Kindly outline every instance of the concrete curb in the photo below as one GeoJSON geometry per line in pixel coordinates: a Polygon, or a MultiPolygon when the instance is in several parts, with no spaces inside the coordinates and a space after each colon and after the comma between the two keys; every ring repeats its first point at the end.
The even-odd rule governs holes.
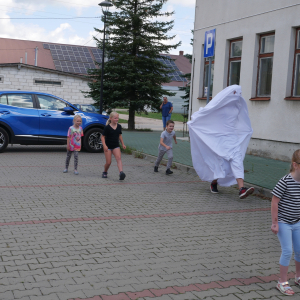
{"type": "MultiPolygon", "coordinates": [[[[266,197],[268,198],[272,198],[272,191],[270,190],[250,183],[244,182],[246,187],[250,187],[250,186],[255,188],[254,195],[256,195],[262,198],[266,197]]],[[[177,162],[173,162],[173,165],[175,165],[177,169],[188,173],[191,174],[197,175],[197,174],[194,168],[177,162]]],[[[132,151],[132,155],[136,158],[141,158],[147,160],[156,161],[157,157],[152,155],[146,154],[140,151],[132,151]]],[[[162,162],[163,164],[167,164],[167,160],[163,158],[162,162]]]]}

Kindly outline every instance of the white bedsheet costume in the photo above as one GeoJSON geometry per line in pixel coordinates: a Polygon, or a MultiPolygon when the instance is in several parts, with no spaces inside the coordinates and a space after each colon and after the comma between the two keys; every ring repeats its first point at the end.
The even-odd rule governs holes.
{"type": "Polygon", "coordinates": [[[222,186],[228,186],[236,184],[236,178],[240,178],[244,179],[244,171],[243,162],[248,144],[253,131],[250,122],[247,105],[245,100],[241,94],[241,87],[237,85],[233,85],[226,88],[216,95],[206,106],[201,108],[192,115],[191,119],[188,123],[190,136],[192,160],[195,169],[202,181],[212,181],[218,178],[218,184],[222,186]]]}

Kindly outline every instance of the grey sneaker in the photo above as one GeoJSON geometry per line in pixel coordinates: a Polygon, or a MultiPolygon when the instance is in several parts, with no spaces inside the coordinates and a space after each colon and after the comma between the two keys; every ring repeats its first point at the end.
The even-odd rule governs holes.
{"type": "Polygon", "coordinates": [[[75,175],[78,175],[79,173],[76,169],[74,172],[75,175]]]}
{"type": "Polygon", "coordinates": [[[68,173],[68,169],[64,169],[63,172],[64,173],[68,173]]]}

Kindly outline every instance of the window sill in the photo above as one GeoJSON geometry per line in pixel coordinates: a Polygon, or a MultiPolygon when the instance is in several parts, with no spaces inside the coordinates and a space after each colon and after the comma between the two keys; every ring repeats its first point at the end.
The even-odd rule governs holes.
{"type": "MultiPolygon", "coordinates": [[[[201,100],[207,100],[207,97],[199,97],[196,99],[201,100]]],[[[208,98],[211,100],[212,98],[213,97],[208,98]]]]}
{"type": "Polygon", "coordinates": [[[270,97],[257,97],[253,98],[248,99],[251,101],[270,101],[270,97]]]}
{"type": "Polygon", "coordinates": [[[283,99],[285,100],[289,100],[296,101],[300,101],[300,97],[287,97],[283,99]]]}

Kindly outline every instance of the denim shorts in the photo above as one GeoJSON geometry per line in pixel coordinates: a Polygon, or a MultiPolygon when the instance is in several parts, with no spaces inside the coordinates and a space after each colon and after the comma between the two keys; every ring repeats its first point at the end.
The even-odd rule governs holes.
{"type": "Polygon", "coordinates": [[[165,129],[167,121],[171,119],[171,115],[173,114],[167,114],[169,115],[165,117],[163,116],[162,115],[163,126],[165,129]]]}
{"type": "Polygon", "coordinates": [[[108,149],[108,150],[113,151],[115,149],[117,149],[121,147],[116,147],[112,149],[108,149]]]}

